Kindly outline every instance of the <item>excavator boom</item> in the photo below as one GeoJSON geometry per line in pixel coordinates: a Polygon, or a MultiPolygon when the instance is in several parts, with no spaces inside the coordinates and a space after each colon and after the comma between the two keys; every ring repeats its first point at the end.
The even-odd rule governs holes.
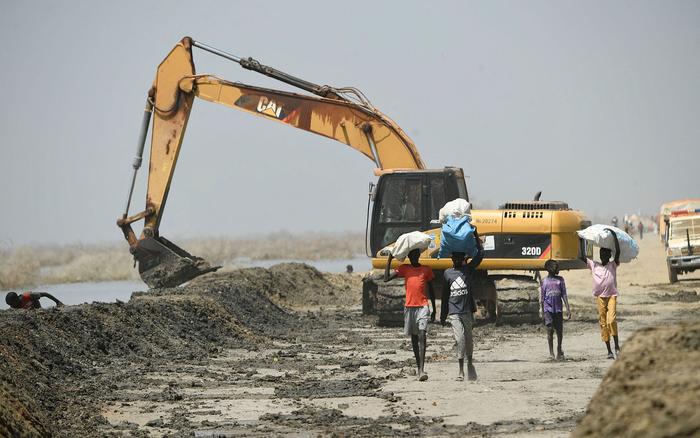
{"type": "Polygon", "coordinates": [[[309,96],[226,81],[213,76],[198,76],[183,80],[182,87],[186,90],[192,90],[195,96],[208,101],[225,105],[255,115],[276,121],[344,143],[374,161],[378,168],[383,169],[389,168],[422,169],[424,165],[414,145],[395,123],[375,109],[369,109],[348,101],[309,96]]]}
{"type": "Polygon", "coordinates": [[[380,170],[395,169],[425,169],[424,164],[412,140],[389,118],[372,106],[362,93],[353,88],[337,88],[313,84],[262,64],[251,58],[243,59],[185,37],[170,52],[160,64],[152,87],[149,91],[128,200],[124,214],[117,222],[129,244],[131,252],[139,263],[140,276],[151,287],[163,287],[176,286],[197,276],[217,269],[159,236],[159,228],[189,117],[195,97],[276,121],[344,143],[371,159],[380,170]],[[244,68],[255,71],[310,92],[313,96],[257,87],[225,80],[212,75],[196,75],[192,53],[194,46],[239,63],[244,68]],[[136,174],[141,163],[141,159],[151,114],[153,121],[146,206],[142,212],[129,217],[129,210],[136,174]],[[140,238],[136,236],[130,224],[140,219],[145,221],[140,238]]]}

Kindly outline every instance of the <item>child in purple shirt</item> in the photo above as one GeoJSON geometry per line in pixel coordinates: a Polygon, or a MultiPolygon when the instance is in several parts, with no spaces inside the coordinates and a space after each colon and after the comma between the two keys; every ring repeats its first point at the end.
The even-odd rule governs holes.
{"type": "Polygon", "coordinates": [[[563,277],[559,276],[559,266],[556,260],[549,260],[545,263],[545,267],[549,275],[542,280],[541,285],[541,305],[544,322],[547,327],[548,341],[549,350],[551,359],[555,359],[553,347],[553,333],[556,329],[557,337],[557,351],[556,360],[564,360],[564,353],[562,349],[563,327],[563,307],[562,300],[566,306],[567,320],[571,318],[570,308],[566,292],[566,286],[563,277]]]}

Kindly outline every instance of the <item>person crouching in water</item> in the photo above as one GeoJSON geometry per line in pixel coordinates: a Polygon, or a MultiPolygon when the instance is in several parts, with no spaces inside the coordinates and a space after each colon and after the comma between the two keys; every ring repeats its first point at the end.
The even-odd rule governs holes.
{"type": "Polygon", "coordinates": [[[557,337],[557,351],[556,360],[564,360],[564,353],[562,349],[563,331],[563,308],[562,301],[566,306],[567,320],[571,318],[570,306],[568,301],[565,282],[563,277],[559,276],[559,266],[557,261],[553,260],[548,260],[545,264],[545,268],[548,272],[548,276],[543,279],[541,283],[541,293],[540,297],[542,312],[547,331],[549,351],[551,359],[555,359],[553,344],[553,332],[556,331],[557,337]]]}
{"type": "Polygon", "coordinates": [[[615,257],[613,261],[610,261],[612,254],[611,249],[603,248],[600,249],[600,254],[601,264],[590,259],[586,259],[588,267],[591,271],[593,280],[593,294],[597,301],[601,333],[601,337],[607,348],[607,359],[613,359],[619,354],[620,350],[616,317],[616,305],[618,293],[616,277],[619,264],[620,250],[618,238],[614,231],[608,228],[613,237],[615,248],[615,257]],[[610,339],[612,335],[615,347],[615,356],[611,350],[610,339]]]}
{"type": "Polygon", "coordinates": [[[474,321],[473,315],[476,311],[476,304],[473,296],[471,279],[477,267],[483,259],[483,249],[477,236],[477,255],[464,265],[465,253],[455,252],[451,255],[453,267],[444,271],[444,287],[443,291],[440,322],[444,325],[446,320],[450,321],[457,346],[457,356],[459,367],[458,381],[464,381],[464,359],[467,358],[468,376],[469,381],[475,381],[477,376],[473,361],[473,344],[472,329],[474,321]]]}
{"type": "Polygon", "coordinates": [[[57,307],[62,307],[63,303],[49,293],[39,292],[25,292],[21,294],[18,294],[14,292],[9,292],[6,296],[6,303],[10,308],[17,309],[41,309],[40,298],[47,298],[55,302],[57,307]]]}
{"type": "Polygon", "coordinates": [[[434,277],[432,269],[419,263],[420,249],[414,249],[408,253],[410,264],[404,264],[400,266],[390,275],[391,255],[388,261],[384,277],[385,282],[391,280],[397,276],[404,277],[406,294],[404,312],[404,332],[406,336],[411,336],[412,345],[417,364],[417,375],[419,381],[426,381],[428,377],[424,370],[424,366],[426,351],[428,321],[430,317],[430,311],[425,290],[427,286],[434,297],[431,281],[434,277]]]}

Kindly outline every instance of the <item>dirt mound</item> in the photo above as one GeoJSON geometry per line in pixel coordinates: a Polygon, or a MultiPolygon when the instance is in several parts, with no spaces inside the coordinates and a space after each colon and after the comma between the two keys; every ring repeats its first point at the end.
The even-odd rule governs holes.
{"type": "Polygon", "coordinates": [[[700,432],[700,380],[698,376],[698,365],[700,361],[700,321],[645,329],[636,332],[626,344],[620,357],[609,370],[588,406],[587,413],[574,433],[573,437],[604,436],[635,437],[664,437],[697,436],[700,432]]]}
{"type": "Polygon", "coordinates": [[[235,288],[239,290],[261,290],[276,303],[284,306],[297,308],[311,306],[344,306],[361,304],[361,274],[336,274],[322,273],[313,267],[302,263],[284,263],[275,265],[268,269],[260,268],[249,268],[206,275],[194,280],[189,284],[190,288],[210,290],[218,290],[222,287],[227,288],[235,288]]]}
{"type": "Polygon", "coordinates": [[[109,304],[97,303],[38,311],[0,311],[0,326],[4,329],[0,341],[0,436],[44,436],[59,433],[69,436],[83,436],[86,430],[93,430],[105,421],[94,408],[94,396],[97,387],[109,387],[115,378],[104,374],[104,369],[136,364],[146,369],[154,364],[170,362],[193,362],[219,352],[223,348],[239,348],[256,349],[274,339],[292,335],[299,318],[273,302],[270,298],[284,293],[294,297],[297,290],[305,300],[313,294],[329,295],[334,286],[318,271],[304,265],[281,266],[270,269],[249,269],[205,276],[183,288],[163,289],[133,294],[130,302],[109,304]]]}
{"type": "MultiPolygon", "coordinates": [[[[24,408],[36,416],[30,423],[38,430],[56,431],[57,420],[66,412],[82,417],[89,417],[90,407],[72,402],[70,395],[71,379],[85,379],[95,376],[101,367],[118,361],[135,362],[147,360],[164,361],[191,360],[217,352],[221,346],[233,347],[254,346],[265,339],[252,332],[244,323],[227,312],[214,300],[198,297],[160,297],[156,299],[149,297],[136,298],[127,304],[98,304],[69,307],[59,311],[6,311],[1,314],[3,337],[0,341],[0,350],[4,359],[0,365],[0,373],[10,397],[19,407],[2,403],[2,412],[7,407],[11,411],[0,416],[11,416],[24,408]]],[[[10,427],[23,431],[21,422],[10,421],[10,427]]],[[[88,394],[91,388],[83,387],[88,394]]]]}

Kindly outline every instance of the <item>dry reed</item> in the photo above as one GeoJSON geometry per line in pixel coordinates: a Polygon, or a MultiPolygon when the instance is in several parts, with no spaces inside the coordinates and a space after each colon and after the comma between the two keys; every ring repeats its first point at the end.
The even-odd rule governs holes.
{"type": "MultiPolygon", "coordinates": [[[[0,248],[0,290],[45,284],[108,281],[138,279],[138,274],[126,244],[113,244],[91,245],[61,245],[20,246],[12,248],[0,248]]],[[[190,239],[175,242],[181,247],[213,264],[226,265],[236,264],[236,259],[263,260],[279,259],[284,260],[319,260],[348,259],[364,254],[364,234],[313,234],[295,235],[284,233],[276,233],[267,236],[238,239],[229,237],[190,239]]]]}

